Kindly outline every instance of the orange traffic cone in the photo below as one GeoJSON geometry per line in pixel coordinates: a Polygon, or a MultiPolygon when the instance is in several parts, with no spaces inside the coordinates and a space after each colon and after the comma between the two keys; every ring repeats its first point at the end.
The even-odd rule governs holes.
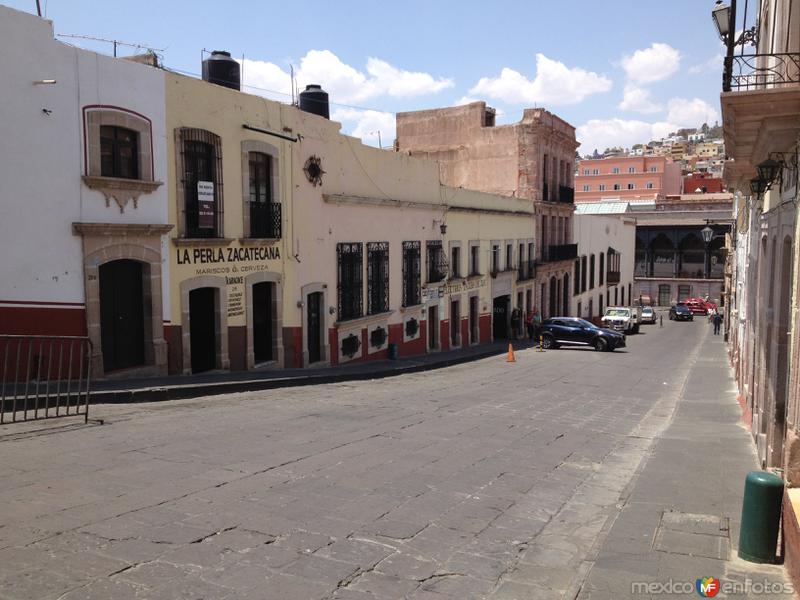
{"type": "Polygon", "coordinates": [[[512,343],[509,343],[508,352],[507,362],[516,362],[512,343]]]}

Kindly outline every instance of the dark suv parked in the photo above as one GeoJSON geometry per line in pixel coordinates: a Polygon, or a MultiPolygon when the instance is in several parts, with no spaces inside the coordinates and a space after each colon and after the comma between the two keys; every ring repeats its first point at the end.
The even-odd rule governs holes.
{"type": "Polygon", "coordinates": [[[583,319],[567,317],[554,317],[544,321],[540,329],[540,335],[542,339],[542,343],[545,348],[556,348],[562,345],[589,346],[598,351],[612,351],[617,348],[626,347],[625,335],[611,330],[598,327],[583,319]]]}
{"type": "Polygon", "coordinates": [[[669,315],[669,320],[684,320],[693,321],[693,317],[694,315],[691,309],[686,305],[682,303],[677,303],[670,308],[669,315]]]}

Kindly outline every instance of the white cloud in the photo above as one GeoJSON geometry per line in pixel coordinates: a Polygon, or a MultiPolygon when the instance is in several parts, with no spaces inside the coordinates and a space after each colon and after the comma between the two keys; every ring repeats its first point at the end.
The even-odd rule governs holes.
{"type": "Polygon", "coordinates": [[[343,131],[348,134],[361,139],[364,143],[376,146],[378,145],[378,131],[380,131],[380,140],[383,147],[389,146],[394,142],[396,127],[395,115],[393,113],[370,110],[361,110],[349,108],[340,108],[333,111],[331,115],[332,120],[343,122],[343,131]]]}
{"type": "Polygon", "coordinates": [[[664,107],[652,101],[650,95],[650,91],[631,84],[625,86],[623,99],[617,107],[621,110],[630,111],[648,114],[658,112],[664,107]]]}
{"type": "MultiPolygon", "coordinates": [[[[368,59],[365,73],[345,63],[330,50],[309,50],[301,60],[295,75],[300,91],[308,84],[320,84],[330,95],[331,102],[343,104],[356,103],[382,96],[401,98],[431,94],[453,86],[454,80],[434,77],[427,73],[406,71],[395,67],[385,61],[375,58],[368,59]]],[[[278,92],[291,95],[290,75],[288,71],[270,62],[254,60],[245,60],[243,66],[244,85],[278,92]]],[[[267,92],[262,95],[271,96],[267,92]]],[[[261,93],[260,89],[253,92],[261,93]]]]}
{"type": "Polygon", "coordinates": [[[428,73],[407,71],[398,69],[386,62],[376,58],[368,58],[367,72],[373,76],[374,85],[379,91],[393,97],[406,97],[424,95],[438,92],[444,89],[454,87],[453,79],[436,79],[428,73]]]}
{"type": "Polygon", "coordinates": [[[478,99],[473,97],[467,96],[463,96],[454,103],[453,106],[460,106],[472,103],[478,101],[478,99]]]}
{"type": "Polygon", "coordinates": [[[655,139],[661,139],[678,128],[674,124],[666,122],[651,123],[638,120],[625,120],[617,118],[604,120],[592,119],[577,128],[576,135],[581,145],[579,152],[583,155],[591,154],[595,148],[601,152],[606,148],[617,147],[628,148],[638,143],[646,143],[655,139]]]}
{"type": "Polygon", "coordinates": [[[715,72],[722,73],[723,67],[724,55],[720,53],[701,63],[691,66],[688,70],[689,74],[695,75],[715,72]]]}
{"type": "Polygon", "coordinates": [[[671,98],[668,103],[668,110],[667,121],[674,123],[679,127],[698,127],[705,123],[713,124],[718,118],[718,114],[715,108],[703,100],[696,98],[690,100],[681,98],[671,98]]]}
{"type": "Polygon", "coordinates": [[[576,67],[570,68],[563,63],[550,59],[540,53],[536,55],[536,77],[532,80],[511,68],[503,68],[499,76],[494,78],[481,78],[475,86],[468,91],[470,95],[482,96],[514,104],[574,104],[580,102],[590,95],[607,91],[612,88],[612,81],[605,76],[576,67]]]}
{"type": "Polygon", "coordinates": [[[637,50],[632,55],[622,57],[621,64],[630,81],[641,84],[652,83],[666,79],[672,75],[678,70],[680,63],[680,52],[667,44],[661,43],[653,43],[649,48],[637,50]]]}

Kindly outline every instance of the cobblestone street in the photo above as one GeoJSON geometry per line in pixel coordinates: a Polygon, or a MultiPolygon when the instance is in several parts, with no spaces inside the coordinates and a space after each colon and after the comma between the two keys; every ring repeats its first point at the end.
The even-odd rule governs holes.
{"type": "MultiPolygon", "coordinates": [[[[682,400],[686,382],[710,364],[699,360],[713,350],[724,381],[723,347],[702,321],[646,327],[623,351],[601,353],[580,349],[518,352],[516,364],[497,357],[440,370],[373,381],[305,387],[155,404],[93,407],[93,416],[106,424],[37,423],[0,428],[3,518],[0,522],[0,598],[15,599],[362,599],[576,598],[621,598],[608,587],[609,571],[592,573],[594,562],[618,515],[636,488],[637,479],[682,400]]],[[[745,451],[737,467],[748,471],[747,435],[734,424],[733,442],[745,451]]],[[[735,408],[735,394],[714,381],[716,397],[735,408]]],[[[648,540],[659,520],[656,514],[636,531],[648,540]]],[[[604,569],[626,569],[607,559],[604,569]]]]}

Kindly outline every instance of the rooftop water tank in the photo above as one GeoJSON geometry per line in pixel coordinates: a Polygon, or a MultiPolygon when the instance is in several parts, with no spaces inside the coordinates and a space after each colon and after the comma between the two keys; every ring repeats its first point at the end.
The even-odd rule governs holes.
{"type": "Polygon", "coordinates": [[[240,91],[240,65],[236,60],[232,59],[230,53],[225,51],[213,51],[207,59],[203,60],[202,65],[202,76],[203,80],[219,85],[240,91]]]}
{"type": "Polygon", "coordinates": [[[299,108],[304,111],[321,116],[329,120],[329,94],[323,90],[320,85],[315,84],[311,84],[306,86],[305,90],[299,94],[299,108]]]}

